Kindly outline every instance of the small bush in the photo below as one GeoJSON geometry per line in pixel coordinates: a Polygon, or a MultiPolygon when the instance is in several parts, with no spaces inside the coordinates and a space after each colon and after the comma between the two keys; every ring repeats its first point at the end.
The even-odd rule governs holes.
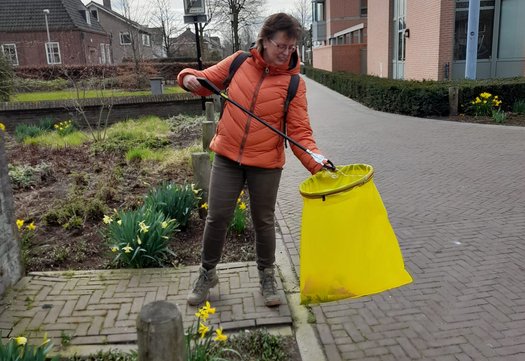
{"type": "Polygon", "coordinates": [[[287,349],[282,337],[277,336],[270,334],[267,330],[261,329],[257,329],[249,332],[243,332],[229,339],[227,345],[236,350],[244,356],[242,360],[275,361],[282,361],[289,360],[287,349]]]}
{"type": "Polygon", "coordinates": [[[69,80],[58,78],[59,79],[49,80],[29,79],[25,78],[15,77],[14,80],[14,91],[17,93],[33,92],[44,91],[56,91],[63,90],[67,89],[70,85],[69,80]]]}
{"type": "Polygon", "coordinates": [[[45,132],[46,131],[36,125],[20,124],[16,126],[14,135],[17,142],[21,143],[25,141],[26,139],[38,136],[45,132]]]}
{"type": "Polygon", "coordinates": [[[0,53],[0,101],[9,101],[10,96],[13,90],[13,71],[11,66],[3,54],[0,53]]]}
{"type": "Polygon", "coordinates": [[[52,169],[50,164],[43,162],[35,166],[27,165],[16,165],[8,164],[8,174],[10,178],[12,185],[14,189],[26,189],[38,186],[40,184],[48,180],[52,175],[52,169]]]}
{"type": "MultiPolygon", "coordinates": [[[[51,351],[53,344],[46,339],[38,346],[27,344],[27,337],[19,336],[11,339],[5,344],[0,341],[0,360],[5,361],[46,361],[48,358],[47,354],[51,351]]],[[[59,361],[59,356],[55,356],[51,361],[59,361]]]]}
{"type": "Polygon", "coordinates": [[[501,109],[497,109],[492,111],[492,118],[495,122],[500,124],[505,122],[507,118],[507,114],[503,111],[501,109]]]}
{"type": "Polygon", "coordinates": [[[525,100],[519,100],[515,102],[514,102],[512,110],[514,113],[522,115],[525,115],[525,100]]]}
{"type": "Polygon", "coordinates": [[[236,208],[235,206],[234,214],[229,226],[229,230],[234,232],[238,234],[242,234],[245,230],[247,225],[247,208],[245,200],[245,194],[243,190],[237,200],[236,208]]]}
{"type": "Polygon", "coordinates": [[[111,251],[116,254],[113,263],[118,266],[124,267],[137,268],[156,267],[163,266],[169,255],[174,255],[168,245],[170,236],[178,227],[178,223],[161,212],[140,208],[141,209],[126,211],[119,211],[112,216],[104,216],[104,221],[107,225],[106,232],[111,251]]]}
{"type": "Polygon", "coordinates": [[[469,106],[466,107],[467,112],[473,114],[477,116],[492,116],[494,111],[499,110],[502,102],[497,95],[493,95],[487,92],[482,92],[475,99],[471,100],[469,106]]]}
{"type": "Polygon", "coordinates": [[[185,184],[181,186],[173,183],[165,182],[149,192],[145,198],[144,203],[144,207],[153,211],[157,211],[161,212],[169,218],[174,219],[180,224],[181,228],[186,228],[189,219],[193,210],[197,208],[200,197],[200,191],[195,189],[192,185],[185,184]]]}
{"type": "Polygon", "coordinates": [[[95,198],[86,198],[80,195],[70,197],[66,200],[55,205],[43,216],[43,221],[48,225],[58,225],[68,230],[73,229],[81,229],[87,220],[94,221],[99,221],[103,216],[108,207],[100,200],[95,198]]]}

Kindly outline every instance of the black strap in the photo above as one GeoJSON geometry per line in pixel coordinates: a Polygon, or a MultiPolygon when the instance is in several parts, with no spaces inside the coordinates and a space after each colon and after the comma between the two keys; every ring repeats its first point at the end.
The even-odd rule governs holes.
{"type": "MultiPolygon", "coordinates": [[[[286,128],[287,130],[286,124],[289,105],[291,101],[292,101],[296,94],[298,89],[300,79],[298,74],[293,74],[295,75],[291,75],[290,83],[288,89],[287,96],[284,105],[283,126],[283,133],[287,134],[286,133],[286,128]]],[[[285,137],[285,146],[287,149],[287,141],[285,137]]]]}
{"type": "Polygon", "coordinates": [[[224,87],[227,88],[229,85],[234,75],[238,69],[246,59],[252,56],[249,52],[244,52],[242,53],[241,53],[236,57],[235,58],[230,65],[229,71],[229,75],[228,76],[223,82],[224,87]]]}

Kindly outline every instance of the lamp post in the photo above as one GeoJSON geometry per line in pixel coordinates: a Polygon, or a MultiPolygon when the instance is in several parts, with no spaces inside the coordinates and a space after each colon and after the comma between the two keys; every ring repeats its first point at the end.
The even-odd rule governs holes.
{"type": "Polygon", "coordinates": [[[44,9],[43,11],[45,19],[46,29],[47,33],[48,43],[50,43],[51,42],[50,37],[48,22],[48,18],[47,17],[50,12],[49,9],[44,9]]]}

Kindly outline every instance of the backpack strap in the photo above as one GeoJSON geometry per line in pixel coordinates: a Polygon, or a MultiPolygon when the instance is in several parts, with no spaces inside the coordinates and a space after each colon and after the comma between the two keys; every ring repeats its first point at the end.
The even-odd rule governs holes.
{"type": "Polygon", "coordinates": [[[251,53],[247,52],[242,52],[244,53],[241,53],[234,59],[230,65],[229,71],[229,75],[228,76],[223,82],[224,87],[227,88],[229,85],[234,75],[238,69],[246,59],[252,56],[251,53]]]}
{"type": "MultiPolygon", "coordinates": [[[[295,96],[297,92],[300,78],[298,74],[293,74],[295,75],[291,75],[291,77],[289,85],[286,99],[284,105],[283,126],[283,133],[287,134],[286,133],[286,124],[289,105],[295,96]]],[[[287,148],[287,141],[285,137],[285,148],[287,148]]]]}

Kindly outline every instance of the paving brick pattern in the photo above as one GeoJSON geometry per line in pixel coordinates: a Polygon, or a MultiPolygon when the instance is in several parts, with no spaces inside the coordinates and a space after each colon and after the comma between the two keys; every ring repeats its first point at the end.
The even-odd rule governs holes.
{"type": "MultiPolygon", "coordinates": [[[[185,330],[196,320],[195,314],[198,308],[186,305],[186,296],[193,281],[197,276],[198,266],[178,269],[105,270],[101,271],[45,272],[33,273],[19,281],[5,297],[0,300],[0,330],[2,337],[7,338],[24,334],[30,338],[30,342],[39,343],[45,332],[55,345],[61,345],[61,335],[71,336],[71,345],[100,345],[136,343],[136,320],[143,305],[158,300],[167,300],[177,304],[183,316],[185,330]]],[[[259,291],[258,272],[254,262],[247,263],[231,263],[218,266],[220,282],[218,287],[211,290],[210,299],[212,306],[217,308],[217,313],[210,316],[210,323],[216,327],[220,324],[226,332],[253,327],[291,326],[292,322],[290,310],[287,304],[272,308],[265,307],[259,291]]],[[[278,288],[282,301],[286,300],[281,283],[278,279],[278,288]]]]}
{"type": "MultiPolygon", "coordinates": [[[[415,280],[412,284],[372,296],[314,306],[317,332],[329,360],[509,360],[525,360],[525,128],[467,124],[413,118],[372,111],[307,79],[309,108],[316,139],[323,152],[336,164],[369,163],[375,168],[374,181],[382,197],[403,252],[406,266],[415,280]]],[[[295,269],[299,273],[299,250],[302,201],[297,186],[309,175],[290,152],[278,199],[278,221],[295,269]]]]}

